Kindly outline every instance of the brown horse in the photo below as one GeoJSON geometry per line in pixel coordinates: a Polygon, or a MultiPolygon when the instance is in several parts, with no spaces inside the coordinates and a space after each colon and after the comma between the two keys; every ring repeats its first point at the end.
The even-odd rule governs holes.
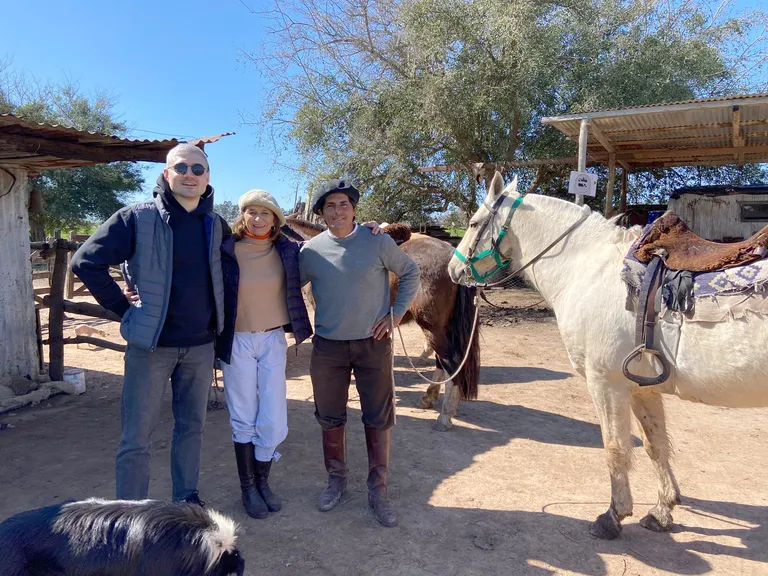
{"type": "MultiPolygon", "coordinates": [[[[411,234],[409,229],[400,224],[392,224],[384,228],[399,244],[401,249],[411,257],[419,267],[421,275],[420,289],[403,319],[403,323],[414,321],[422,328],[428,344],[436,353],[436,368],[433,379],[439,381],[454,373],[461,363],[465,354],[469,354],[462,370],[451,380],[445,383],[445,391],[440,415],[433,428],[447,431],[452,425],[451,419],[457,412],[459,399],[471,400],[477,398],[480,365],[479,344],[479,326],[470,342],[476,308],[475,297],[476,289],[455,284],[449,277],[447,267],[453,253],[453,247],[446,242],[420,234],[411,234]]],[[[289,215],[285,228],[304,239],[313,237],[325,230],[324,226],[289,215]]],[[[430,384],[426,392],[420,399],[419,408],[431,408],[439,396],[440,384],[430,384]]],[[[393,302],[397,294],[398,280],[393,273],[390,277],[391,298],[393,302]]]]}

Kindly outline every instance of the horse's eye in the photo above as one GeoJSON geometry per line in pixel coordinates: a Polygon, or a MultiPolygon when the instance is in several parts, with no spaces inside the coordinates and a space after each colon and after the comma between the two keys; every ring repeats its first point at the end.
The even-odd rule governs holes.
{"type": "Polygon", "coordinates": [[[477,226],[477,222],[473,221],[472,220],[469,224],[469,227],[472,228],[476,228],[477,226]]]}

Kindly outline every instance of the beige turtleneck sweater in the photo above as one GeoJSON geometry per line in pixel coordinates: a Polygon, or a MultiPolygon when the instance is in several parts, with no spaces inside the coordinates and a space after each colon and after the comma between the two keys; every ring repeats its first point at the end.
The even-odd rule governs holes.
{"type": "Polygon", "coordinates": [[[270,239],[258,240],[246,236],[235,244],[235,253],[239,268],[238,300],[235,332],[251,332],[260,331],[284,325],[289,322],[286,300],[286,290],[284,268],[278,253],[270,239]]]}

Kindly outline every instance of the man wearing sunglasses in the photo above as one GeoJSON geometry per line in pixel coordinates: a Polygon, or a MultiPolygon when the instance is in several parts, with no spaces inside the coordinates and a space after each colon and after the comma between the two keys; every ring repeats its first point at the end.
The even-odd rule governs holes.
{"type": "Polygon", "coordinates": [[[171,454],[172,499],[203,505],[197,494],[203,430],[214,359],[214,338],[223,328],[224,312],[220,244],[230,227],[213,210],[213,190],[209,184],[210,174],[206,155],[199,147],[182,143],[169,151],[165,168],[153,191],[153,201],[132,205],[121,209],[100,226],[73,256],[72,268],[100,304],[122,318],[121,333],[127,343],[122,403],[122,433],[116,461],[116,498],[121,499],[146,499],[149,491],[151,436],[160,419],[164,391],[170,379],[175,424],[171,454]],[[121,264],[127,282],[137,294],[139,300],[132,306],[109,272],[109,266],[121,264]]]}

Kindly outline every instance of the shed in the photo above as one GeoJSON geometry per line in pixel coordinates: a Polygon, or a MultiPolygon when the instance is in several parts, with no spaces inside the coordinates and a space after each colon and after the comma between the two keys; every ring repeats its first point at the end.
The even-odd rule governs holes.
{"type": "Polygon", "coordinates": [[[682,187],[672,192],[668,206],[669,210],[673,211],[697,234],[709,240],[727,242],[744,240],[768,225],[768,186],[752,186],[742,187],[722,186],[682,187]]]}
{"type": "MultiPolygon", "coordinates": [[[[182,141],[174,139],[158,140],[138,140],[121,138],[102,133],[81,131],[73,128],[29,121],[10,114],[0,115],[0,271],[0,376],[19,376],[37,380],[39,376],[39,356],[36,337],[33,287],[30,258],[29,181],[45,169],[76,167],[92,164],[127,161],[164,162],[168,151],[182,141]]],[[[189,141],[199,146],[215,142],[227,133],[189,141]]]]}
{"type": "MultiPolygon", "coordinates": [[[[619,210],[624,211],[626,204],[626,174],[630,171],[661,167],[688,166],[739,165],[768,162],[768,93],[757,93],[686,101],[579,113],[543,118],[542,123],[553,126],[567,137],[579,142],[579,169],[583,170],[587,162],[608,164],[609,178],[607,199],[612,201],[615,166],[623,167],[622,178],[624,182],[619,210]]],[[[611,211],[611,202],[607,200],[605,210],[607,216],[611,211]]]]}

